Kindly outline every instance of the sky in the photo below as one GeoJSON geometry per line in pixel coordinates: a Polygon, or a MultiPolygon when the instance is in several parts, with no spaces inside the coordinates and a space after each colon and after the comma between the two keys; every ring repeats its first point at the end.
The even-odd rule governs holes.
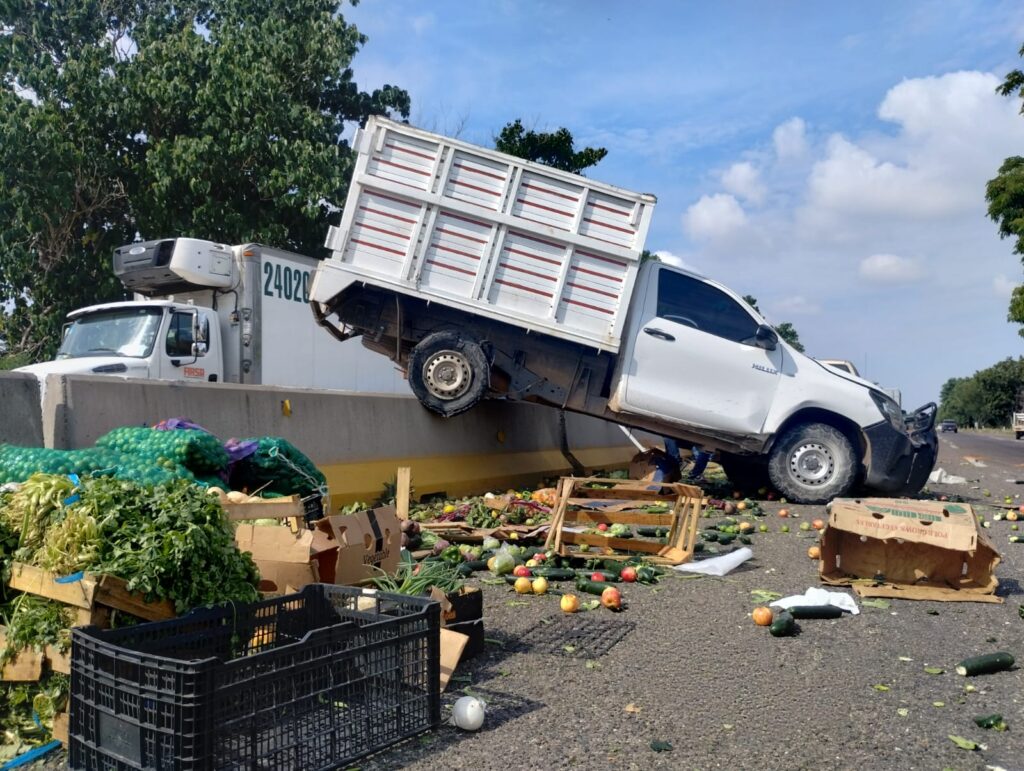
{"type": "Polygon", "coordinates": [[[645,247],[756,299],[770,323],[792,322],[812,357],[848,359],[870,380],[901,390],[907,410],[938,398],[943,383],[1024,353],[1024,340],[1006,319],[1009,294],[1024,278],[1021,261],[986,214],[985,185],[1006,157],[1024,153],[1022,102],[994,93],[1008,70],[1024,66],[1018,54],[1024,39],[1024,3],[974,0],[834,3],[770,2],[681,3],[668,0],[623,3],[600,0],[364,0],[342,13],[369,39],[351,66],[363,91],[391,83],[411,93],[411,124],[490,147],[503,125],[518,118],[537,131],[569,128],[579,146],[603,146],[609,153],[587,177],[659,197],[645,247]]]}

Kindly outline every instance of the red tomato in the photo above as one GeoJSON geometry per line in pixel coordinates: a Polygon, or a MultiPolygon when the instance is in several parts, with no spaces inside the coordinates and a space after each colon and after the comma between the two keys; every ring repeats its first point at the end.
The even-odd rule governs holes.
{"type": "Polygon", "coordinates": [[[606,580],[604,574],[596,572],[591,575],[590,580],[597,582],[602,582],[606,580]]]}
{"type": "Polygon", "coordinates": [[[634,583],[637,579],[637,572],[635,568],[631,566],[627,566],[622,569],[620,576],[622,580],[628,583],[634,583]]]}

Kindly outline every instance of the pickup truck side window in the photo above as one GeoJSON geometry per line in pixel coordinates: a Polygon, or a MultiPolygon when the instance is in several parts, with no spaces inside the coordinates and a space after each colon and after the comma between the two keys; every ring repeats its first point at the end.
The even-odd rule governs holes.
{"type": "Polygon", "coordinates": [[[667,320],[691,326],[701,331],[737,342],[750,342],[754,338],[758,325],[757,321],[734,300],[716,288],[696,279],[668,270],[659,270],[657,315],[667,320]]]}
{"type": "MultiPolygon", "coordinates": [[[[177,358],[192,357],[192,346],[193,342],[192,327],[193,314],[186,312],[174,312],[171,317],[166,340],[166,352],[169,357],[177,358]]],[[[204,346],[200,346],[199,356],[205,355],[204,346]]]]}

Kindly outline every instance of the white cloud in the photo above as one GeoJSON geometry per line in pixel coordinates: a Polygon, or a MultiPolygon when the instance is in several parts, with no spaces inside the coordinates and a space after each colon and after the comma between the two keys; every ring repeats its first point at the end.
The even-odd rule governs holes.
{"type": "Polygon", "coordinates": [[[763,202],[766,191],[760,179],[760,171],[749,162],[740,162],[732,165],[721,176],[722,186],[729,192],[755,205],[759,205],[763,202]]]}
{"type": "Polygon", "coordinates": [[[821,314],[822,308],[820,304],[801,295],[793,295],[782,299],[771,306],[775,315],[781,316],[794,315],[802,315],[807,316],[821,314]]]}
{"type": "Polygon", "coordinates": [[[736,198],[731,194],[718,193],[718,194],[702,196],[698,202],[690,206],[683,215],[683,226],[687,233],[696,240],[708,241],[729,238],[748,224],[746,214],[736,198]]]}
{"type": "Polygon", "coordinates": [[[683,257],[666,250],[659,250],[654,253],[663,263],[686,270],[693,272],[700,272],[698,268],[690,263],[683,257]]]}
{"type": "Polygon", "coordinates": [[[421,35],[426,31],[434,26],[436,21],[435,17],[431,12],[413,17],[410,21],[413,30],[416,35],[421,35]]]}
{"type": "Polygon", "coordinates": [[[800,117],[794,117],[776,127],[772,137],[776,155],[781,160],[788,160],[800,158],[807,152],[806,125],[800,117]]]}
{"type": "Polygon", "coordinates": [[[992,289],[996,296],[1005,300],[1009,300],[1014,290],[1018,285],[1019,282],[1013,280],[1002,274],[995,276],[992,282],[992,289]]]}
{"type": "Polygon", "coordinates": [[[919,261],[892,254],[878,253],[863,259],[859,265],[859,276],[872,283],[883,284],[903,284],[915,281],[922,277],[924,273],[923,269],[919,261]]]}

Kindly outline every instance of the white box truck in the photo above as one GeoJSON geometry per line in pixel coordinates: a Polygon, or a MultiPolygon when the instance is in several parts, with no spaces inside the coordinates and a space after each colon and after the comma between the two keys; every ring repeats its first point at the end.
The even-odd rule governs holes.
{"type": "Polygon", "coordinates": [[[340,329],[314,324],[309,307],[309,287],[318,259],[255,244],[225,245],[188,237],[135,243],[118,248],[113,255],[113,271],[137,299],[82,308],[71,312],[56,359],[20,368],[43,378],[50,374],[100,374],[143,379],[218,382],[385,393],[410,393],[402,375],[387,361],[370,353],[354,341],[339,346],[340,329]]]}
{"type": "Polygon", "coordinates": [[[823,365],[791,349],[734,291],[693,273],[640,257],[655,203],[654,196],[638,194],[380,118],[371,118],[356,136],[357,162],[340,223],[326,238],[332,256],[318,265],[309,294],[318,319],[362,335],[365,345],[389,357],[405,370],[413,392],[426,407],[445,417],[468,409],[485,397],[530,400],[640,428],[718,451],[727,473],[744,488],[769,479],[788,499],[821,503],[860,486],[882,493],[915,493],[922,487],[935,461],[934,403],[906,418],[895,401],[870,382],[823,365]]]}

